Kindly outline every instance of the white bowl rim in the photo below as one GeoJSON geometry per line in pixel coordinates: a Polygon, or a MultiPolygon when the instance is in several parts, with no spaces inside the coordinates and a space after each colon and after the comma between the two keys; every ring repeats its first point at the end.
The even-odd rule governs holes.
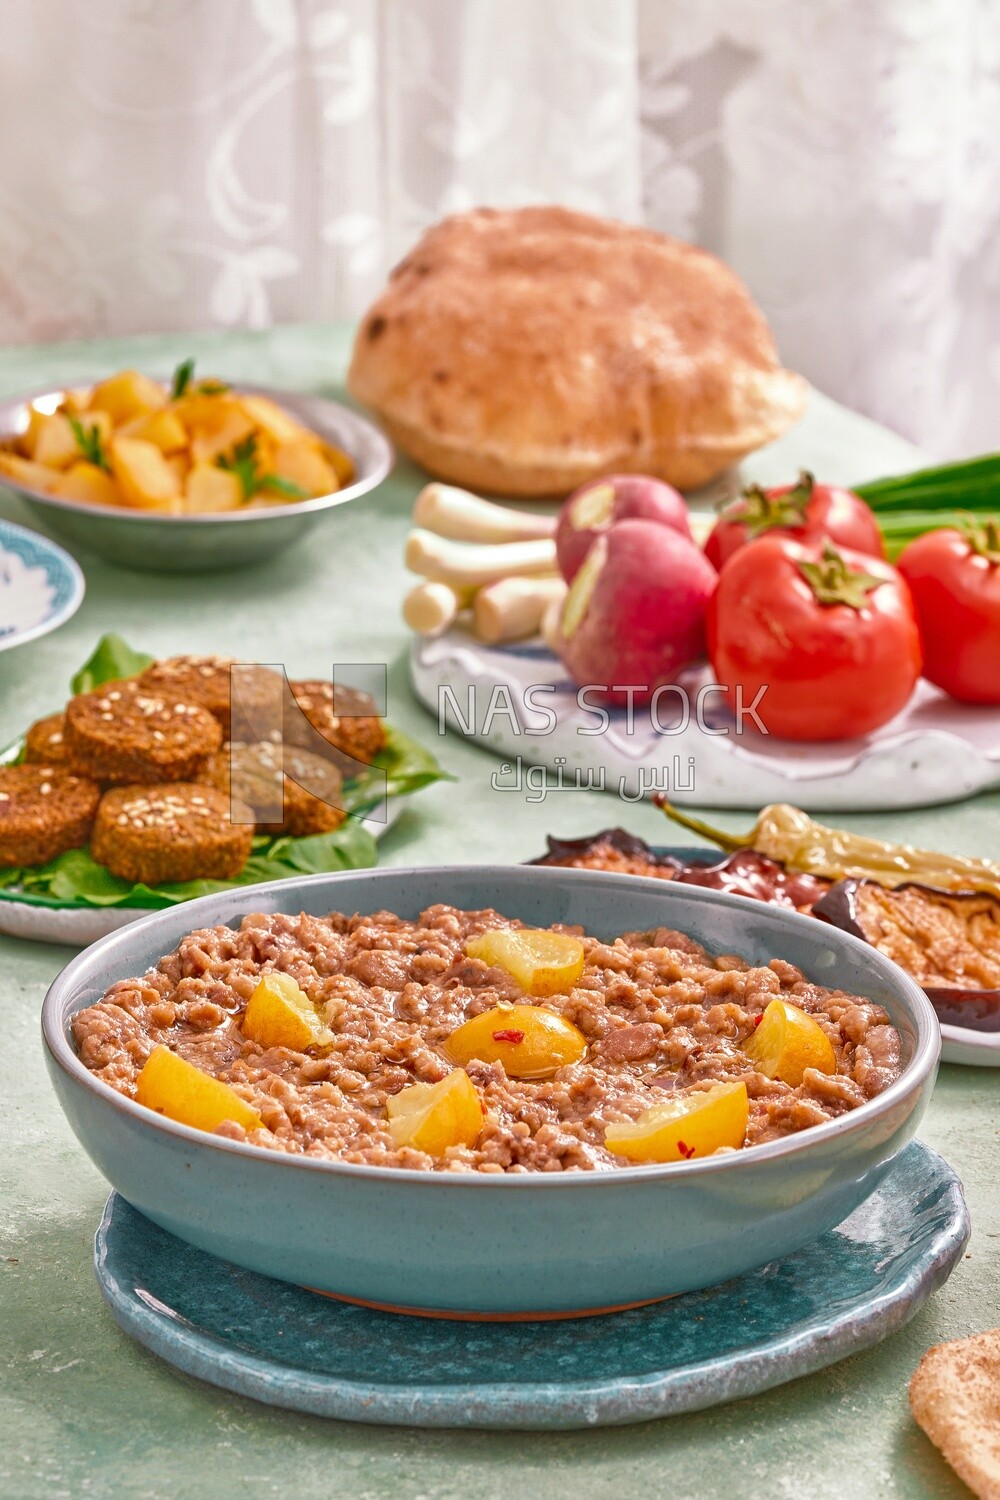
{"type": "Polygon", "coordinates": [[[0,520],[0,548],[5,534],[16,533],[47,553],[64,568],[72,580],[73,590],[72,595],[62,609],[35,625],[8,637],[0,637],[0,652],[30,642],[58,629],[77,613],[86,594],[86,580],[82,569],[74,557],[52,538],[3,516],[0,520]]]}
{"type": "MultiPolygon", "coordinates": [[[[385,434],[367,417],[341,402],[321,395],[239,381],[232,385],[237,392],[270,397],[278,403],[307,402],[329,408],[363,431],[375,454],[371,469],[348,486],[329,494],[302,501],[285,503],[271,507],[244,508],[238,511],[178,515],[120,507],[88,505],[38,490],[19,482],[7,475],[0,475],[0,485],[37,503],[104,521],[146,524],[202,525],[235,524],[313,514],[360,497],[380,485],[391,471],[395,460],[395,450],[385,434]]],[[[65,394],[70,387],[47,387],[0,400],[0,428],[21,408],[48,397],[65,394]]],[[[97,375],[92,381],[81,380],[80,384],[95,383],[105,376],[97,375]]]]}
{"type": "MultiPolygon", "coordinates": [[[[905,971],[860,938],[795,910],[768,906],[781,923],[807,923],[820,930],[825,941],[871,961],[908,1006],[916,1033],[915,1051],[898,1079],[881,1094],[836,1118],[773,1142],[695,1161],[631,1166],[616,1170],[508,1174],[471,1171],[424,1171],[303,1156],[227,1139],[178,1123],[124,1096],[84,1066],[70,1042],[65,1023],[82,1005],[71,1007],[66,1002],[78,980],[96,960],[132,942],[139,933],[176,917],[179,907],[156,912],[102,938],[75,957],[52,982],[42,1006],[41,1023],[44,1044],[56,1065],[119,1113],[194,1146],[238,1155],[263,1164],[361,1179],[372,1183],[393,1181],[417,1188],[495,1191],[588,1190],[635,1181],[692,1180],[779,1160],[850,1134],[892,1112],[903,1099],[919,1090],[937,1067],[941,1046],[940,1026],[930,1001],[905,971]]],[[[286,897],[304,888],[358,879],[375,884],[383,877],[418,879],[426,874],[457,879],[472,873],[486,878],[509,877],[513,871],[527,881],[568,879],[574,885],[621,885],[622,876],[609,872],[559,867],[448,863],[440,866],[383,867],[288,878],[248,888],[246,892],[286,897]]],[[[684,898],[733,908],[749,917],[762,906],[755,898],[684,884],[684,898]]],[[[194,918],[189,931],[198,930],[200,914],[227,898],[216,894],[195,899],[179,908],[194,918]]],[[[671,884],[651,877],[628,876],[630,881],[662,894],[671,884]]],[[[242,915],[255,911],[249,899],[242,915]]]]}

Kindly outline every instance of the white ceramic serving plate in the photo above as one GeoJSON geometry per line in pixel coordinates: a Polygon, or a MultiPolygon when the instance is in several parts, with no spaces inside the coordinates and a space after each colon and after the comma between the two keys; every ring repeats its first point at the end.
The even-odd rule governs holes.
{"type": "MultiPolygon", "coordinates": [[[[577,783],[637,801],[650,790],[664,790],[674,803],[746,810],[786,800],[808,811],[882,811],[940,804],[1000,786],[1000,710],[959,704],[922,680],[905,711],[873,734],[851,741],[802,744],[765,736],[746,726],[739,734],[717,691],[707,691],[701,725],[697,716],[698,696],[713,680],[707,667],[681,673],[677,682],[691,709],[685,722],[680,691],[663,695],[655,724],[648,709],[613,709],[603,730],[596,710],[582,707],[561,663],[539,640],[511,646],[486,646],[460,626],[439,637],[413,641],[410,674],[416,695],[437,717],[444,711],[446,724],[501,756],[510,770],[498,771],[494,786],[513,789],[529,766],[547,768],[548,778],[535,777],[538,788],[577,783]]],[[[766,724],[766,694],[760,710],[766,724]]]]}
{"type": "MultiPolygon", "coordinates": [[[[53,943],[82,948],[140,919],[155,914],[152,909],[45,904],[20,900],[0,888],[0,934],[30,941],[53,943]]],[[[386,799],[384,819],[365,818],[362,825],[378,841],[395,822],[411,799],[405,795],[386,799]]],[[[245,886],[248,901],[254,887],[245,886]]]]}

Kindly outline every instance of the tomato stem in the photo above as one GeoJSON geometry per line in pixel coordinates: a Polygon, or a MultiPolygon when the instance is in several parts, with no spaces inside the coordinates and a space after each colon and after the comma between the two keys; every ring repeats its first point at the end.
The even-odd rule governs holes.
{"type": "Polygon", "coordinates": [[[813,495],[815,480],[811,473],[802,469],[795,487],[779,494],[771,493],[756,484],[748,486],[738,498],[725,504],[720,513],[723,520],[744,523],[750,538],[754,539],[777,527],[797,528],[805,525],[807,520],[806,512],[813,495]]]}
{"type": "Polygon", "coordinates": [[[865,608],[869,602],[869,595],[886,581],[883,577],[852,568],[833,544],[828,541],[824,544],[821,562],[799,562],[799,570],[810,586],[817,601],[824,605],[842,604],[857,610],[865,608]]]}
{"type": "Polygon", "coordinates": [[[960,527],[973,553],[984,558],[992,565],[1000,565],[1000,522],[995,518],[990,518],[979,524],[971,515],[960,527]]]}

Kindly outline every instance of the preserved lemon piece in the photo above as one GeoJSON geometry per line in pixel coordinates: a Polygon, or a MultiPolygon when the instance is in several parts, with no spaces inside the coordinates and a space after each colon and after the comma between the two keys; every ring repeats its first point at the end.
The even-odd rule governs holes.
{"type": "Polygon", "coordinates": [[[444,1049],[453,1062],[463,1065],[475,1058],[488,1062],[499,1061],[510,1078],[537,1079],[549,1076],[562,1067],[579,1061],[587,1051],[587,1040],[578,1028],[559,1014],[540,1006],[524,1005],[495,1007],[467,1021],[450,1034],[444,1049]]]}
{"type": "Polygon", "coordinates": [[[743,1145],[748,1122],[749,1108],[746,1084],[740,1082],[716,1084],[707,1090],[672,1095],[648,1109],[635,1121],[607,1125],[604,1142],[610,1151],[634,1161],[662,1163],[706,1157],[723,1147],[738,1148],[743,1145]]]}
{"type": "Polygon", "coordinates": [[[584,969],[584,947],[577,938],[545,929],[498,929],[478,935],[466,944],[465,953],[492,966],[501,967],[511,974],[526,993],[538,997],[567,992],[579,981],[584,969]]]}
{"type": "Polygon", "coordinates": [[[262,1126],[261,1116],[225,1083],[211,1076],[160,1044],[151,1053],[137,1079],[136,1098],[139,1103],[178,1122],[206,1131],[213,1131],[225,1121],[232,1121],[249,1131],[262,1126]]]}
{"type": "Polygon", "coordinates": [[[291,975],[272,971],[261,978],[247,1006],[241,1028],[245,1036],[265,1047],[282,1046],[298,1051],[331,1045],[334,1040],[332,1033],[320,1020],[316,1008],[291,975]]]}
{"type": "Polygon", "coordinates": [[[829,1075],[837,1071],[836,1053],[828,1037],[816,1020],[800,1009],[778,998],[768,1004],[758,1025],[744,1046],[744,1053],[759,1071],[769,1078],[777,1079],[795,1087],[801,1083],[805,1069],[811,1068],[829,1075]]]}
{"type": "Polygon", "coordinates": [[[409,1146],[432,1155],[442,1155],[448,1148],[460,1145],[473,1147],[483,1126],[483,1109],[473,1084],[463,1069],[458,1068],[437,1084],[414,1084],[386,1100],[390,1132],[397,1146],[409,1146]]]}

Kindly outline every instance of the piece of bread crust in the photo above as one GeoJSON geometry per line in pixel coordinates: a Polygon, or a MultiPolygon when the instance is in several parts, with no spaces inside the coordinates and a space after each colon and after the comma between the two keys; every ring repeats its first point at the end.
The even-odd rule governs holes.
{"type": "Polygon", "coordinates": [[[791,426],[803,413],[808,387],[801,377],[782,368],[767,324],[736,273],[705,251],[642,228],[553,206],[508,210],[478,209],[446,219],[428,231],[398,267],[359,327],[347,382],[354,397],[372,409],[398,446],[435,476],[478,490],[515,496],[562,495],[596,475],[611,472],[653,473],[682,489],[696,488],[791,426]]]}
{"type": "Polygon", "coordinates": [[[1000,1500],[1000,1328],[933,1347],[925,1353],[910,1382],[909,1397],[914,1418],[959,1476],[980,1500],[1000,1500]]]}

